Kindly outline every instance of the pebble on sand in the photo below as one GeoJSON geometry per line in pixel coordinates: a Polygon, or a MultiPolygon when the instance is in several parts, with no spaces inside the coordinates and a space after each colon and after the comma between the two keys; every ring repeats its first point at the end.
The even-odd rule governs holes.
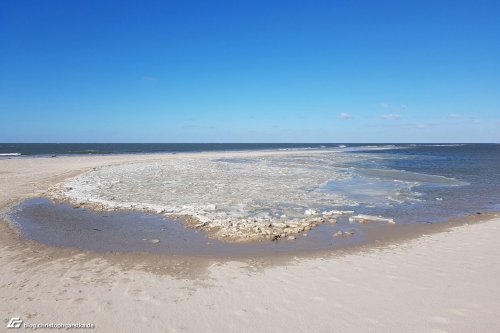
{"type": "Polygon", "coordinates": [[[352,236],[354,233],[355,232],[351,230],[349,231],[338,231],[332,235],[334,236],[332,237],[347,236],[352,236]]]}

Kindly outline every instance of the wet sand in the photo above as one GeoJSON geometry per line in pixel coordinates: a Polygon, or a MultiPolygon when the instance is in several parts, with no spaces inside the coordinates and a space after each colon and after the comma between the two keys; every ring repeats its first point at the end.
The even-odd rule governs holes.
{"type": "Polygon", "coordinates": [[[263,256],[281,254],[298,255],[342,248],[362,243],[363,239],[361,232],[356,230],[352,236],[336,237],[331,236],[339,229],[354,230],[357,226],[347,224],[339,228],[337,224],[321,224],[311,230],[297,235],[295,240],[282,239],[275,241],[258,241],[241,243],[227,242],[209,237],[204,231],[187,227],[182,219],[174,220],[159,214],[136,211],[94,211],[83,208],[75,208],[67,203],[59,203],[40,198],[26,201],[14,209],[9,215],[9,219],[21,232],[23,237],[49,245],[101,252],[140,252],[173,254],[191,256],[209,256],[227,258],[262,255],[263,256]]]}
{"type": "MultiPolygon", "coordinates": [[[[378,245],[350,251],[338,251],[307,256],[289,256],[234,258],[229,260],[146,253],[100,253],[51,247],[24,239],[3,220],[0,226],[0,315],[4,318],[19,316],[27,322],[94,322],[98,332],[135,331],[174,332],[178,331],[297,332],[367,331],[386,332],[412,331],[417,332],[494,332],[500,324],[497,314],[500,308],[500,289],[496,281],[500,273],[499,251],[500,221],[497,217],[480,223],[484,217],[474,217],[478,222],[463,223],[459,227],[428,231],[427,235],[416,238],[413,231],[401,236],[401,241],[387,243],[373,236],[378,245]]],[[[0,208],[3,212],[27,198],[40,196],[53,184],[93,167],[144,159],[181,158],[183,154],[171,155],[139,155],[17,159],[0,161],[0,208]]],[[[209,153],[223,158],[225,153],[209,153]]]]}
{"type": "Polygon", "coordinates": [[[182,218],[174,220],[161,214],[130,210],[108,211],[96,211],[81,207],[75,207],[65,202],[58,202],[43,198],[28,199],[12,209],[7,216],[10,224],[20,232],[22,238],[51,246],[102,253],[109,252],[134,253],[150,253],[191,257],[195,256],[223,260],[261,257],[265,260],[272,256],[309,257],[327,255],[335,251],[355,251],[361,249],[418,237],[424,234],[434,233],[463,224],[485,219],[495,214],[468,216],[452,220],[447,223],[425,224],[403,224],[389,225],[384,222],[372,222],[368,224],[350,223],[347,216],[333,223],[323,223],[310,230],[297,234],[293,240],[284,238],[274,241],[267,240],[238,243],[224,241],[210,237],[205,231],[189,227],[182,218]]]}

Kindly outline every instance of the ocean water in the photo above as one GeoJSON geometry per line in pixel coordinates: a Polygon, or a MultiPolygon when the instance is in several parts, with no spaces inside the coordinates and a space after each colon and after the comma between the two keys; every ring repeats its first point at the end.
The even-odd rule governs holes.
{"type": "MultiPolygon", "coordinates": [[[[298,192],[290,184],[295,176],[278,178],[269,176],[270,189],[257,183],[268,175],[288,170],[305,174],[305,180],[298,188],[312,187],[311,198],[301,196],[300,209],[307,207],[328,209],[326,202],[332,202],[337,207],[354,210],[358,213],[392,217],[404,222],[432,222],[444,220],[451,216],[469,214],[485,210],[489,211],[500,209],[500,144],[355,144],[343,143],[235,144],[76,144],[0,144],[0,158],[22,158],[27,155],[32,156],[87,154],[105,154],[179,152],[254,150],[303,151],[303,155],[262,159],[230,158],[217,159],[206,165],[200,165],[201,171],[195,172],[174,167],[176,173],[189,172],[184,176],[202,180],[211,167],[215,182],[220,175],[219,183],[223,184],[229,180],[223,178],[228,175],[236,179],[241,177],[241,187],[232,188],[233,193],[242,193],[241,202],[254,195],[245,192],[246,187],[256,186],[256,190],[270,192],[272,196],[252,198],[256,201],[270,200],[273,196],[289,205],[297,204],[273,189],[281,187],[283,191],[298,192]],[[321,149],[326,154],[307,154],[321,149]],[[216,173],[221,168],[227,172],[216,173]],[[315,179],[322,180],[316,184],[315,179]]],[[[155,170],[159,184],[169,175],[160,169],[155,170]]],[[[212,176],[209,176],[200,192],[210,192],[212,176]]],[[[155,186],[159,194],[169,189],[167,185],[155,186]]],[[[140,188],[143,180],[139,178],[134,186],[140,188]]],[[[186,199],[200,201],[199,197],[194,196],[186,199]]],[[[155,183],[154,176],[144,181],[155,183]]],[[[115,177],[127,177],[124,171],[115,177]]],[[[266,210],[266,204],[256,208],[266,210]]],[[[232,186],[234,179],[226,185],[232,186]]],[[[197,189],[191,185],[190,191],[197,189]]]]}
{"type": "Polygon", "coordinates": [[[380,182],[394,184],[400,181],[407,182],[415,182],[410,191],[417,194],[416,201],[405,201],[396,205],[371,207],[367,205],[358,209],[363,212],[382,215],[395,218],[403,223],[431,223],[445,221],[452,217],[500,210],[500,145],[494,144],[430,145],[400,145],[392,149],[381,151],[368,150],[363,153],[375,157],[352,163],[352,167],[359,170],[359,174],[364,175],[363,182],[375,179],[380,182]]]}
{"type": "Polygon", "coordinates": [[[329,147],[337,147],[341,144],[323,143],[312,144],[302,143],[0,143],[0,156],[45,155],[64,155],[87,154],[116,154],[139,153],[190,152],[213,151],[250,150],[285,149],[313,149],[329,147]]]}
{"type": "MultiPolygon", "coordinates": [[[[205,223],[208,229],[221,230],[229,234],[253,229],[253,223],[293,223],[315,218],[330,210],[353,212],[336,217],[337,223],[316,227],[307,241],[298,242],[299,246],[283,246],[287,250],[303,246],[308,249],[333,247],[343,242],[363,242],[365,232],[374,228],[388,228],[387,224],[378,222],[365,225],[350,223],[349,216],[362,214],[394,219],[398,225],[434,224],[465,215],[500,211],[500,145],[494,144],[245,144],[126,145],[108,145],[107,153],[144,152],[142,153],[253,150],[268,150],[266,154],[254,154],[244,157],[230,154],[219,158],[198,158],[187,156],[180,159],[169,159],[156,162],[111,166],[92,171],[64,182],[67,197],[77,201],[103,204],[111,208],[144,209],[160,212],[157,223],[160,227],[164,217],[190,215],[205,223]],[[332,238],[332,232],[354,230],[356,235],[350,241],[343,238],[332,238]]],[[[38,234],[49,222],[59,220],[58,214],[80,216],[69,207],[47,202],[36,202],[20,206],[16,213],[18,223],[25,232],[33,232],[28,237],[34,239],[46,239],[38,234]],[[36,221],[39,216],[46,216],[45,210],[51,213],[51,219],[36,221]]],[[[56,145],[25,145],[23,149],[9,150],[3,146],[2,153],[23,153],[19,156],[4,155],[4,158],[24,158],[29,154],[43,156],[63,151],[68,154],[90,150],[92,154],[104,152],[103,145],[68,145],[61,149],[56,145]]],[[[138,212],[116,218],[129,220],[129,232],[133,235],[138,212]]],[[[98,224],[109,219],[108,214],[93,213],[91,220],[98,224]]],[[[80,225],[68,225],[66,229],[80,233],[80,225]]],[[[78,220],[74,218],[64,218],[69,221],[78,220]]]]}
{"type": "MultiPolygon", "coordinates": [[[[307,218],[306,210],[311,209],[322,211],[333,209],[354,210],[356,214],[379,215],[395,219],[402,223],[425,222],[436,222],[452,216],[468,214],[482,210],[494,210],[500,202],[500,145],[347,145],[343,146],[318,144],[306,146],[296,145],[267,148],[277,153],[243,158],[229,155],[224,158],[209,159],[185,158],[145,164],[113,166],[84,175],[70,182],[68,196],[78,201],[82,198],[118,208],[134,207],[148,209],[169,211],[173,214],[187,214],[217,224],[231,223],[235,220],[260,218],[272,222],[285,216],[287,220],[297,220],[307,218]],[[218,209],[206,209],[214,204],[218,209]]],[[[245,150],[243,145],[229,145],[227,149],[245,150]]],[[[247,149],[262,150],[262,145],[247,145],[247,149]]]]}

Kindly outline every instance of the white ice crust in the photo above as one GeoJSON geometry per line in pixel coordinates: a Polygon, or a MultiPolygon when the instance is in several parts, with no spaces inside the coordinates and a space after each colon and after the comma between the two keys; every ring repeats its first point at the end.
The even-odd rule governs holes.
{"type": "Polygon", "coordinates": [[[352,176],[345,164],[365,158],[362,154],[353,154],[333,151],[319,154],[307,152],[301,154],[281,152],[274,154],[253,155],[247,158],[235,157],[219,158],[182,157],[153,162],[117,165],[110,166],[88,172],[67,181],[52,191],[76,203],[97,205],[110,209],[141,209],[154,211],[165,215],[189,217],[192,226],[205,229],[214,237],[235,241],[242,241],[263,238],[274,239],[308,230],[320,223],[334,223],[340,214],[352,214],[352,211],[338,211],[339,206],[357,206],[357,202],[331,191],[324,190],[328,181],[347,179],[352,176]]]}

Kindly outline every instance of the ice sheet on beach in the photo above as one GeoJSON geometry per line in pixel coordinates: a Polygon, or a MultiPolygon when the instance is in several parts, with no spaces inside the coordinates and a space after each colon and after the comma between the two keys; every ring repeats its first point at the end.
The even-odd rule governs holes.
{"type": "MultiPolygon", "coordinates": [[[[92,171],[67,181],[59,193],[77,203],[90,203],[113,209],[145,209],[168,215],[188,217],[192,225],[213,232],[218,238],[240,239],[282,236],[308,230],[320,223],[334,223],[339,216],[346,213],[345,207],[356,207],[360,203],[353,194],[326,185],[334,183],[338,185],[352,178],[355,170],[345,166],[367,157],[360,154],[344,153],[337,151],[327,152],[281,152],[276,154],[215,158],[197,156],[176,158],[155,162],[115,165],[92,171]]],[[[412,196],[411,187],[412,183],[398,182],[397,189],[407,188],[407,193],[398,200],[410,200],[412,196]]],[[[370,191],[366,190],[364,201],[370,203],[370,191]]],[[[381,196],[377,194],[373,203],[378,204],[381,196]]],[[[387,202],[391,201],[387,194],[387,202]]]]}

